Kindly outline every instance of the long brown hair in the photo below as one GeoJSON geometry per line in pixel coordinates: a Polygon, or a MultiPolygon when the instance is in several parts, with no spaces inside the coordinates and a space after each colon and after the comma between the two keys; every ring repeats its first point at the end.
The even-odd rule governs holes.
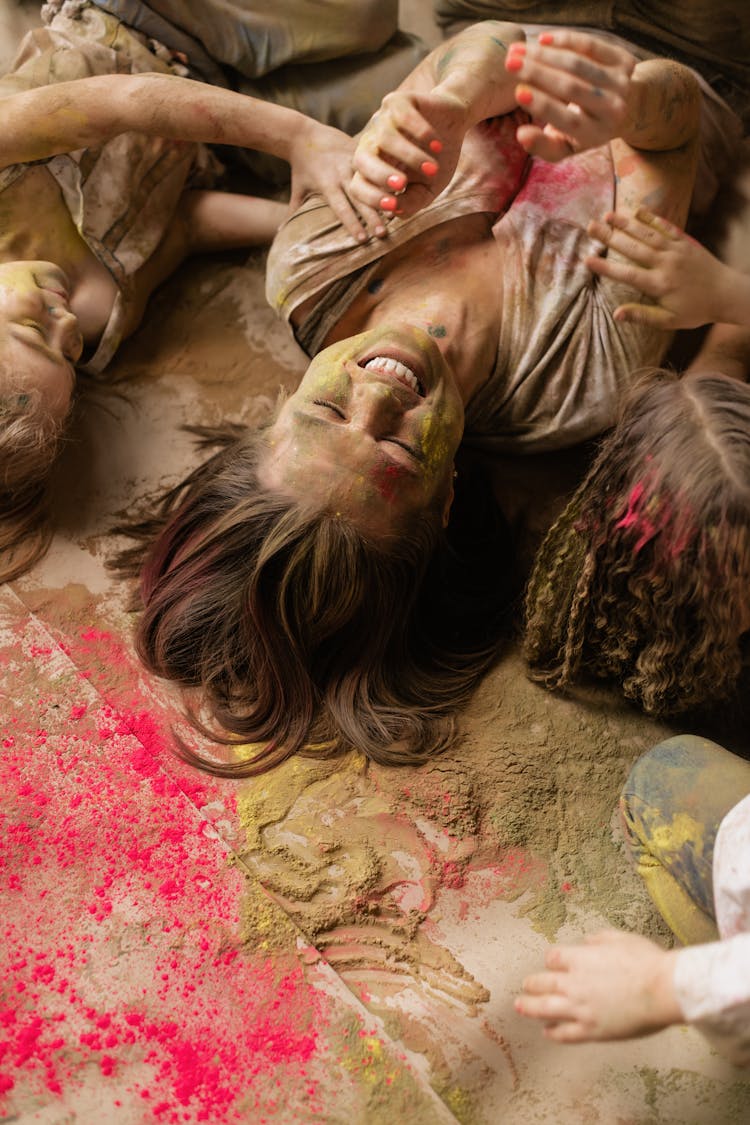
{"type": "MultiPolygon", "coordinates": [[[[226,776],[256,775],[298,751],[332,754],[354,746],[383,764],[415,763],[441,750],[452,735],[454,710],[466,699],[497,650],[499,637],[490,603],[475,615],[454,587],[457,574],[479,590],[481,583],[445,543],[439,510],[413,517],[401,533],[374,539],[348,518],[319,505],[290,500],[260,483],[258,469],[267,447],[266,428],[254,431],[231,425],[220,432],[196,429],[197,435],[220,450],[164,497],[150,517],[123,529],[140,544],[120,555],[117,569],[132,574],[141,566],[142,613],[137,630],[137,650],[150,671],[196,692],[208,720],[190,714],[198,728],[218,741],[258,746],[252,759],[222,764],[183,745],[182,754],[192,763],[226,776]]],[[[502,573],[494,569],[494,590],[503,590],[502,573]]]]}
{"type": "Polygon", "coordinates": [[[731,696],[744,664],[739,622],[747,622],[750,599],[750,387],[731,378],[704,372],[678,378],[669,372],[656,372],[630,399],[616,428],[604,441],[591,470],[542,544],[527,588],[525,650],[532,677],[554,690],[576,682],[584,673],[618,682],[625,695],[653,714],[676,713],[731,696]]]}

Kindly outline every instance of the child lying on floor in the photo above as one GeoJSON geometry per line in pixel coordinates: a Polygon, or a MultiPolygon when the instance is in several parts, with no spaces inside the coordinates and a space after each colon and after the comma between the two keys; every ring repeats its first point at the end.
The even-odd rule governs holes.
{"type": "Polygon", "coordinates": [[[587,937],[581,946],[551,946],[545,957],[546,971],[527,977],[515,1006],[520,1014],[545,1021],[544,1035],[559,1043],[622,1039],[644,1035],[677,1023],[693,1023],[737,1065],[750,1065],[750,763],[711,742],[691,736],[678,736],[660,744],[637,760],[621,796],[621,809],[630,850],[656,906],[685,949],[667,950],[641,936],[608,930],[587,937]]]}
{"type": "Polygon", "coordinates": [[[531,677],[551,688],[566,688],[590,676],[608,680],[651,714],[675,714],[734,698],[743,669],[745,637],[750,622],[750,387],[743,383],[750,372],[750,278],[724,265],[672,224],[641,207],[635,214],[610,213],[604,222],[591,222],[589,232],[616,252],[614,256],[586,258],[587,266],[598,275],[634,287],[653,303],[631,301],[616,308],[613,318],[670,329],[700,325],[720,316],[685,375],[656,371],[636,386],[622,407],[620,420],[602,444],[594,465],[545,539],[537,557],[527,590],[525,649],[531,677]]]}
{"type": "Polygon", "coordinates": [[[201,189],[211,182],[212,159],[201,142],[259,148],[287,160],[292,167],[292,199],[298,204],[311,189],[322,192],[336,215],[355,238],[366,239],[365,228],[341,188],[351,173],[351,139],[292,110],[174,75],[145,38],[96,8],[80,5],[72,17],[56,14],[48,26],[29,33],[21,44],[11,72],[0,80],[2,123],[0,130],[0,582],[23,572],[45,551],[49,538],[45,509],[48,476],[62,442],[73,396],[76,368],[98,375],[110,361],[121,341],[137,328],[150,294],[189,254],[269,243],[287,210],[281,202],[201,189]]]}

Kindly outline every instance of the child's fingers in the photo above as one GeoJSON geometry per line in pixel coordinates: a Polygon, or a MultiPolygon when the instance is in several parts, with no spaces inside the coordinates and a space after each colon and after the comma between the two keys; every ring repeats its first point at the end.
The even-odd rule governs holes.
{"type": "MultiPolygon", "coordinates": [[[[604,223],[623,232],[655,250],[663,251],[675,240],[672,234],[667,234],[660,226],[643,220],[641,208],[634,215],[620,212],[611,212],[605,215],[604,223]]],[[[667,224],[674,232],[679,230],[667,224]]],[[[597,234],[601,241],[607,241],[597,234]]]]}
{"type": "Polygon", "coordinates": [[[669,240],[682,240],[685,236],[685,232],[680,228],[661,216],[656,214],[646,207],[640,206],[635,213],[636,219],[643,223],[649,229],[657,231],[660,235],[669,240]]]}
{"type": "Polygon", "coordinates": [[[368,232],[366,222],[356,211],[348,199],[343,190],[330,190],[328,194],[328,201],[331,208],[347,232],[359,242],[365,242],[368,232]]]}
{"type": "Polygon", "coordinates": [[[561,1043],[576,1043],[586,1041],[592,1037],[584,1024],[574,1019],[548,1025],[543,1029],[543,1033],[546,1038],[561,1043]]]}
{"type": "Polygon", "coordinates": [[[358,201],[354,205],[344,190],[336,193],[335,199],[331,199],[331,205],[334,212],[349,233],[360,242],[365,241],[368,235],[385,236],[387,229],[382,217],[377,210],[358,201]]]}
{"type": "Polygon", "coordinates": [[[613,315],[615,320],[620,323],[635,323],[653,326],[665,331],[669,331],[674,328],[674,314],[658,305],[646,305],[635,303],[622,305],[617,307],[613,315]]]}
{"type": "Polygon", "coordinates": [[[371,232],[381,237],[387,232],[380,211],[381,205],[385,198],[393,200],[392,214],[397,209],[398,203],[395,196],[372,184],[356,171],[353,176],[348,189],[350,195],[356,206],[365,217],[371,232]]]}
{"type": "Polygon", "coordinates": [[[557,974],[550,972],[539,972],[525,977],[522,984],[523,994],[536,995],[559,994],[561,991],[561,974],[557,974]]]}
{"type": "Polygon", "coordinates": [[[636,227],[632,234],[633,226],[619,229],[593,219],[587,226],[588,233],[602,243],[636,264],[646,267],[653,267],[658,261],[657,248],[647,244],[646,240],[639,237],[640,233],[636,227]]]}
{"type": "Polygon", "coordinates": [[[532,995],[525,993],[517,999],[514,1006],[518,1013],[531,1018],[553,1021],[563,1020],[571,1018],[575,1015],[570,1000],[566,997],[558,994],[532,995]]]}
{"type": "Polygon", "coordinates": [[[624,262],[612,257],[602,257],[595,255],[589,255],[584,258],[584,264],[595,274],[627,285],[651,297],[657,297],[661,295],[661,288],[653,275],[653,271],[630,262],[624,262]]]}

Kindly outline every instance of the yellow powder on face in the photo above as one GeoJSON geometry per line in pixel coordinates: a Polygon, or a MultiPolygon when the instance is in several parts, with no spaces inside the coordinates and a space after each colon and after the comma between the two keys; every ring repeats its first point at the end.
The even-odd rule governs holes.
{"type": "Polygon", "coordinates": [[[446,467],[450,452],[445,435],[445,426],[437,424],[433,412],[425,416],[422,426],[421,441],[421,448],[427,473],[434,476],[442,469],[446,467]]]}

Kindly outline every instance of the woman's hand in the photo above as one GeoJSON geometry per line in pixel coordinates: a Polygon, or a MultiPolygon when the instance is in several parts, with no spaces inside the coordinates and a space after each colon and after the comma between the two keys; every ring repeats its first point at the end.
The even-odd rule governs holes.
{"type": "Polygon", "coordinates": [[[355,171],[348,192],[358,206],[391,214],[412,215],[434,199],[449,182],[455,170],[467,126],[465,108],[457,98],[433,91],[429,93],[410,93],[397,91],[387,95],[359,137],[353,161],[355,171]]]}
{"type": "Polygon", "coordinates": [[[701,245],[672,223],[641,206],[633,216],[618,212],[605,214],[603,221],[591,221],[588,232],[617,254],[608,257],[590,256],[584,260],[593,273],[631,286],[653,300],[656,304],[630,303],[618,307],[614,314],[616,321],[650,324],[665,330],[688,329],[716,321],[728,321],[750,325],[750,279],[722,263],[701,245]],[[745,292],[743,319],[741,303],[737,310],[740,320],[735,320],[734,306],[739,292],[745,292]]]}
{"type": "Polygon", "coordinates": [[[341,131],[306,118],[301,126],[295,130],[289,148],[289,160],[292,174],[290,208],[294,211],[312,192],[321,194],[349,234],[359,242],[366,242],[368,235],[385,234],[385,227],[382,218],[374,208],[359,199],[354,206],[349,193],[349,183],[352,173],[352,158],[355,146],[354,140],[341,131]]]}
{"type": "Polygon", "coordinates": [[[551,162],[557,162],[579,151],[600,146],[618,135],[627,116],[632,74],[637,61],[628,51],[588,33],[562,30],[540,34],[536,42],[511,43],[504,66],[519,80],[515,92],[516,102],[532,116],[534,123],[518,127],[517,139],[527,152],[551,162]]]}
{"type": "Polygon", "coordinates": [[[520,1014],[545,1021],[544,1036],[561,1043],[624,1039],[654,1032],[682,1020],[683,1015],[675,995],[673,982],[675,951],[665,951],[645,937],[608,930],[586,937],[582,946],[551,946],[544,959],[547,971],[527,977],[523,982],[523,992],[514,1005],[520,1014]]]}

